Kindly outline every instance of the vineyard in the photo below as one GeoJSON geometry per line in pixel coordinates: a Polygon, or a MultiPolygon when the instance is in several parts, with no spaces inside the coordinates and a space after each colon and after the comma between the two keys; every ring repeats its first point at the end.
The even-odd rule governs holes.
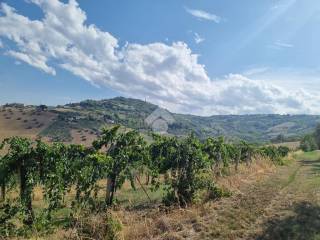
{"type": "Polygon", "coordinates": [[[162,200],[163,207],[186,208],[194,204],[219,198],[230,194],[215,183],[214,178],[227,175],[232,167],[236,172],[240,165],[250,166],[257,157],[261,157],[271,160],[274,164],[281,165],[283,157],[287,156],[289,148],[281,146],[256,146],[243,141],[232,143],[226,142],[222,137],[216,138],[209,138],[203,141],[199,140],[194,134],[181,138],[158,135],[154,134],[152,143],[148,144],[137,131],[119,131],[120,125],[109,128],[105,128],[91,146],[57,143],[48,144],[40,139],[34,141],[27,138],[17,137],[6,138],[1,144],[0,169],[1,199],[0,208],[0,238],[17,237],[27,237],[35,234],[44,235],[51,233],[55,230],[51,223],[59,211],[69,209],[64,228],[79,228],[75,238],[80,239],[88,237],[92,237],[93,233],[79,226],[78,220],[92,214],[103,216],[105,220],[104,227],[94,239],[116,239],[117,233],[121,228],[121,224],[112,218],[110,210],[117,206],[117,193],[125,183],[129,183],[134,192],[139,184],[147,199],[151,199],[147,190],[156,191],[161,189],[163,193],[162,200]],[[34,208],[33,200],[35,188],[42,190],[44,202],[41,207],[34,208]],[[71,199],[70,192],[74,193],[71,199]]]}

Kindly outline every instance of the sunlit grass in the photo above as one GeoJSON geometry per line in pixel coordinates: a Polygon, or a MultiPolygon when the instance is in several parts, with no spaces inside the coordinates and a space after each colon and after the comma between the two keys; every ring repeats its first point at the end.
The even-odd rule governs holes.
{"type": "Polygon", "coordinates": [[[306,159],[311,160],[311,161],[320,159],[320,151],[305,152],[299,151],[294,154],[294,158],[298,160],[302,160],[306,159]]]}

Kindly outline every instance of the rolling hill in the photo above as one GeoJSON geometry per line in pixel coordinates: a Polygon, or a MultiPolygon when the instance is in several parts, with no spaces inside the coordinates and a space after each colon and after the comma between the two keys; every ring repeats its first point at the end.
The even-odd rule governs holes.
{"type": "MultiPolygon", "coordinates": [[[[73,103],[61,106],[52,107],[38,106],[25,106],[21,104],[7,104],[0,107],[0,139],[14,135],[19,135],[31,137],[41,136],[53,141],[59,141],[81,143],[87,144],[98,135],[102,126],[107,125],[120,124],[127,128],[139,130],[146,138],[150,133],[151,128],[144,120],[159,107],[147,102],[135,99],[120,97],[97,101],[93,100],[87,100],[77,103],[73,103]]],[[[218,115],[206,117],[171,113],[165,110],[175,120],[169,124],[168,131],[169,134],[180,136],[186,135],[192,131],[201,138],[224,135],[229,139],[244,139],[253,142],[268,142],[275,139],[280,136],[284,139],[293,141],[297,139],[301,136],[312,131],[316,124],[320,122],[320,116],[314,115],[286,115],[270,114],[248,115],[218,115]]]]}

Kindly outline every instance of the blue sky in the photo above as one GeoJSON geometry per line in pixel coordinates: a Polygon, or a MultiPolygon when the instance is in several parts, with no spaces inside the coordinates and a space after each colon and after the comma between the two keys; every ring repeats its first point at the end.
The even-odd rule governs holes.
{"type": "Polygon", "coordinates": [[[29,0],[24,1],[4,0],[1,5],[0,24],[0,103],[13,102],[56,105],[87,99],[102,99],[121,95],[148,100],[176,112],[205,115],[218,114],[279,113],[320,113],[318,92],[320,88],[319,80],[320,66],[320,31],[318,30],[320,21],[320,4],[315,0],[245,0],[241,1],[227,0],[176,1],[166,0],[157,1],[141,0],[135,1],[123,0],[111,1],[97,0],[93,2],[86,0],[71,1],[45,0],[29,0]]]}

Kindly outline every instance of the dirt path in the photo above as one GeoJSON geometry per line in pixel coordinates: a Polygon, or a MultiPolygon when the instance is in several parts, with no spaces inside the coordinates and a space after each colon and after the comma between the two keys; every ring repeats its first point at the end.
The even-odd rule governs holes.
{"type": "Polygon", "coordinates": [[[297,156],[296,161],[287,166],[281,167],[273,174],[254,184],[244,187],[240,193],[213,205],[212,208],[206,206],[206,212],[198,224],[202,226],[201,231],[191,237],[194,239],[268,239],[272,240],[283,239],[293,240],[297,239],[301,240],[306,239],[320,239],[320,152],[297,156]]]}

